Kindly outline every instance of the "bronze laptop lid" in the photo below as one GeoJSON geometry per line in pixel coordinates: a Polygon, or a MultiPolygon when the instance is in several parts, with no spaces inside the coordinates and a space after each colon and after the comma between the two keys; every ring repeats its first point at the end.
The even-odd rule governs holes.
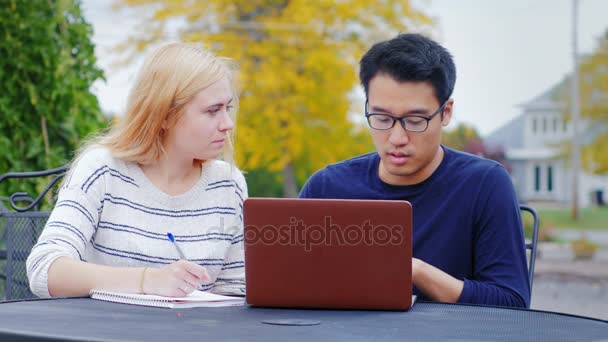
{"type": "Polygon", "coordinates": [[[406,310],[411,307],[412,209],[410,203],[403,201],[305,199],[248,198],[244,204],[246,287],[246,303],[256,306],[279,307],[361,309],[406,310]]]}

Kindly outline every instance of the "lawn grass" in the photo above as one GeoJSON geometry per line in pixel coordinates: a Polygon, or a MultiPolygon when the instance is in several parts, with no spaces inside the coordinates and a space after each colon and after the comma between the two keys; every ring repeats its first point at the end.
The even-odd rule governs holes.
{"type": "Polygon", "coordinates": [[[537,209],[542,228],[551,228],[560,229],[564,228],[575,229],[583,229],[604,230],[608,231],[608,207],[593,207],[582,209],[580,217],[578,221],[573,220],[571,217],[571,209],[567,208],[557,209],[537,209]]]}

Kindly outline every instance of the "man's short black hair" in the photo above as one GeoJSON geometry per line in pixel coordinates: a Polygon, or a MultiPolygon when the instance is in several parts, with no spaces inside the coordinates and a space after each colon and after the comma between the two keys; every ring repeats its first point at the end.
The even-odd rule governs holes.
{"type": "Polygon", "coordinates": [[[379,73],[385,74],[400,82],[420,82],[429,81],[433,86],[437,100],[441,104],[448,100],[453,91],[456,77],[456,69],[451,54],[443,47],[434,41],[419,34],[400,34],[394,38],[374,44],[360,60],[360,80],[364,88],[367,98],[369,89],[369,81],[379,73]]]}

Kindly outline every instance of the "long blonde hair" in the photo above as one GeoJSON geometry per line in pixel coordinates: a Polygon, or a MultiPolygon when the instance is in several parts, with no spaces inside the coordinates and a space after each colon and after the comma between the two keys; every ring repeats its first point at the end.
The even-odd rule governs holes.
{"type": "MultiPolygon", "coordinates": [[[[238,92],[236,78],[236,64],[229,59],[216,56],[199,45],[184,43],[170,43],[160,47],[148,56],[141,68],[129,96],[125,115],[106,133],[94,137],[80,149],[72,165],[76,165],[81,155],[92,148],[100,146],[108,148],[114,157],[130,162],[146,165],[159,159],[165,152],[163,148],[163,124],[166,120],[169,128],[173,126],[184,112],[187,104],[202,90],[223,78],[228,78],[233,86],[234,106],[232,113],[236,113],[238,102],[238,92]]],[[[224,159],[233,164],[233,130],[224,149],[224,159]]],[[[202,159],[195,163],[202,164],[202,159]]]]}

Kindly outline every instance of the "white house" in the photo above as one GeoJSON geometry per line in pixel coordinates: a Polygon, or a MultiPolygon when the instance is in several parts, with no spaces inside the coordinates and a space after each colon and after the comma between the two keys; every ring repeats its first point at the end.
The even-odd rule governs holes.
{"type": "MultiPolygon", "coordinates": [[[[511,167],[511,174],[520,202],[537,201],[546,201],[567,204],[571,202],[572,194],[572,171],[570,159],[561,155],[562,150],[559,145],[568,143],[572,136],[573,131],[571,122],[564,119],[563,115],[564,103],[559,101],[558,96],[560,87],[569,84],[565,81],[521,106],[522,113],[508,123],[496,130],[483,140],[486,145],[494,148],[501,147],[505,150],[506,161],[511,167]]],[[[608,186],[608,176],[591,175],[582,170],[579,173],[579,206],[588,208],[593,202],[592,196],[599,190],[603,191],[605,199],[608,186]]],[[[579,124],[579,132],[585,131],[584,124],[579,124]]],[[[589,139],[588,133],[580,135],[589,139]]]]}

